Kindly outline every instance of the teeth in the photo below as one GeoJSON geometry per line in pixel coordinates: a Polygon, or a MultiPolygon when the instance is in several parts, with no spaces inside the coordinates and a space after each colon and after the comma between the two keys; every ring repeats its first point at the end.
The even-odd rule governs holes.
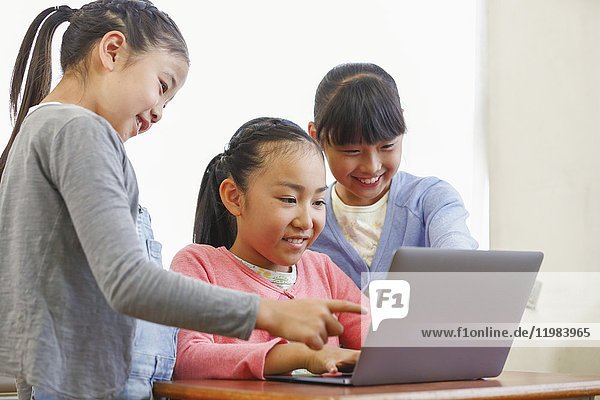
{"type": "Polygon", "coordinates": [[[298,244],[302,243],[303,241],[303,239],[296,239],[289,238],[285,239],[285,240],[291,243],[298,244]]]}
{"type": "Polygon", "coordinates": [[[364,184],[370,184],[374,183],[378,181],[380,177],[375,177],[368,179],[364,179],[358,178],[359,181],[364,184]]]}

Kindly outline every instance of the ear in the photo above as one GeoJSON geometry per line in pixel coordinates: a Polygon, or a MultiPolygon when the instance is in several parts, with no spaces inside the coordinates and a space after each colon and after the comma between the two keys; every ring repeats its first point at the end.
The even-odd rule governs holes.
{"type": "Polygon", "coordinates": [[[100,41],[98,47],[98,53],[103,67],[109,71],[113,71],[118,61],[125,57],[125,53],[126,39],[123,33],[118,31],[111,31],[106,33],[100,41]]]}
{"type": "Polygon", "coordinates": [[[232,178],[227,178],[220,184],[219,191],[220,196],[223,203],[229,212],[233,215],[237,217],[241,215],[242,203],[242,194],[232,178]]]}
{"type": "Polygon", "coordinates": [[[316,130],[315,123],[311,121],[308,125],[308,132],[311,137],[316,140],[316,130]]]}

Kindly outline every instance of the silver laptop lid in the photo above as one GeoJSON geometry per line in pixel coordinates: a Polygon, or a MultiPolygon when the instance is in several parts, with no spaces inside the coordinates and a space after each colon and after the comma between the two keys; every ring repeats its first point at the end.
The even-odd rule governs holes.
{"type": "Polygon", "coordinates": [[[353,377],[353,384],[372,384],[467,379],[495,376],[501,372],[513,338],[497,330],[510,332],[518,326],[543,256],[541,252],[461,250],[422,248],[401,248],[396,251],[389,273],[382,275],[371,274],[371,284],[365,292],[370,294],[373,323],[363,344],[363,349],[353,377]]]}

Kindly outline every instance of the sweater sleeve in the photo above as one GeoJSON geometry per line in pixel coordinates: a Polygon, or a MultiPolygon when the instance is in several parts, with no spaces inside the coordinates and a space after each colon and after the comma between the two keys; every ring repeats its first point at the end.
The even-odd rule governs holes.
{"type": "Polygon", "coordinates": [[[422,201],[423,203],[424,219],[426,230],[426,234],[430,247],[447,248],[455,248],[476,249],[478,245],[477,241],[472,237],[467,226],[466,221],[469,215],[459,194],[451,185],[444,181],[440,181],[425,191],[422,201]]]}
{"type": "MultiPolygon", "coordinates": [[[[352,302],[361,304],[369,309],[369,302],[367,298],[348,276],[327,256],[327,266],[331,288],[332,296],[335,299],[347,300],[352,302]]],[[[344,327],[343,333],[340,337],[340,344],[347,348],[356,349],[360,349],[370,325],[370,314],[341,313],[337,315],[339,321],[344,327]]]]}
{"type": "Polygon", "coordinates": [[[207,378],[224,379],[264,379],[264,366],[267,353],[276,345],[287,341],[279,338],[274,338],[265,342],[258,342],[252,343],[246,342],[218,343],[214,341],[216,336],[182,329],[178,334],[177,354],[174,375],[174,379],[203,379],[207,378]]]}
{"type": "Polygon", "coordinates": [[[62,197],[79,242],[72,245],[81,247],[91,271],[107,302],[115,311],[135,317],[159,323],[231,336],[247,338],[253,329],[258,312],[259,298],[255,295],[214,287],[153,266],[145,257],[138,243],[132,211],[137,205],[137,184],[120,139],[104,120],[86,116],[70,119],[52,140],[48,157],[49,165],[48,177],[62,197]]]}
{"type": "MultiPolygon", "coordinates": [[[[248,342],[235,339],[229,339],[219,336],[186,330],[180,330],[178,334],[177,355],[174,376],[178,379],[196,379],[209,378],[232,379],[264,379],[264,370],[266,355],[275,345],[288,341],[270,336],[267,332],[255,329],[248,342]]],[[[171,269],[189,277],[212,284],[216,284],[215,272],[211,266],[217,264],[218,273],[223,273],[227,268],[226,264],[228,260],[218,256],[218,250],[198,245],[190,245],[177,253],[173,259],[171,269]],[[212,250],[215,258],[210,257],[208,250],[212,250]]]]}

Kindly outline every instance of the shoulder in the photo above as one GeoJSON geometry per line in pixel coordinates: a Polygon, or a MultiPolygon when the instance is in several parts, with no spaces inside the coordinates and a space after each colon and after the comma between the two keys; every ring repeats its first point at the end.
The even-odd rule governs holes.
{"type": "Polygon", "coordinates": [[[421,177],[402,171],[400,171],[393,177],[390,192],[398,196],[404,194],[408,194],[421,193],[437,186],[447,184],[440,179],[434,176],[429,176],[421,177]]]}
{"type": "Polygon", "coordinates": [[[406,206],[410,208],[416,207],[421,203],[425,201],[436,201],[445,200],[458,196],[458,192],[447,182],[435,176],[420,177],[401,171],[394,176],[390,190],[390,202],[398,206],[406,206]]]}
{"type": "Polygon", "coordinates": [[[334,265],[329,256],[323,253],[306,249],[297,264],[298,268],[302,268],[305,272],[306,279],[318,282],[324,282],[329,280],[330,272],[329,274],[330,265],[334,265]]]}
{"type": "Polygon", "coordinates": [[[301,259],[305,268],[309,271],[311,279],[318,280],[318,284],[326,286],[331,294],[331,298],[342,299],[356,299],[356,292],[361,292],[351,278],[334,263],[328,255],[314,251],[306,250],[301,259]]]}
{"type": "Polygon", "coordinates": [[[329,256],[325,254],[320,252],[307,249],[304,252],[301,257],[302,263],[308,264],[317,268],[323,269],[327,267],[329,264],[333,264],[329,256]]]}
{"type": "Polygon", "coordinates": [[[222,248],[215,248],[209,245],[201,244],[189,244],[176,253],[172,261],[170,268],[171,270],[193,277],[197,275],[200,269],[204,270],[211,269],[217,263],[221,263],[226,256],[223,253],[222,248]]]}
{"type": "Polygon", "coordinates": [[[41,104],[31,108],[26,118],[27,123],[41,123],[60,126],[68,126],[73,123],[90,126],[96,126],[103,129],[114,131],[109,123],[103,118],[97,114],[85,108],[71,104],[65,104],[51,103],[49,104],[41,104]]]}
{"type": "Polygon", "coordinates": [[[301,258],[303,265],[310,269],[310,275],[327,275],[330,279],[339,276],[347,276],[331,259],[328,255],[317,251],[310,250],[306,250],[303,254],[301,258]]]}
{"type": "Polygon", "coordinates": [[[23,124],[23,130],[40,137],[55,141],[63,139],[62,143],[80,147],[84,142],[93,142],[95,146],[102,145],[116,146],[120,149],[124,148],[118,134],[106,120],[93,112],[82,107],[70,104],[44,104],[31,108],[23,124]]]}

